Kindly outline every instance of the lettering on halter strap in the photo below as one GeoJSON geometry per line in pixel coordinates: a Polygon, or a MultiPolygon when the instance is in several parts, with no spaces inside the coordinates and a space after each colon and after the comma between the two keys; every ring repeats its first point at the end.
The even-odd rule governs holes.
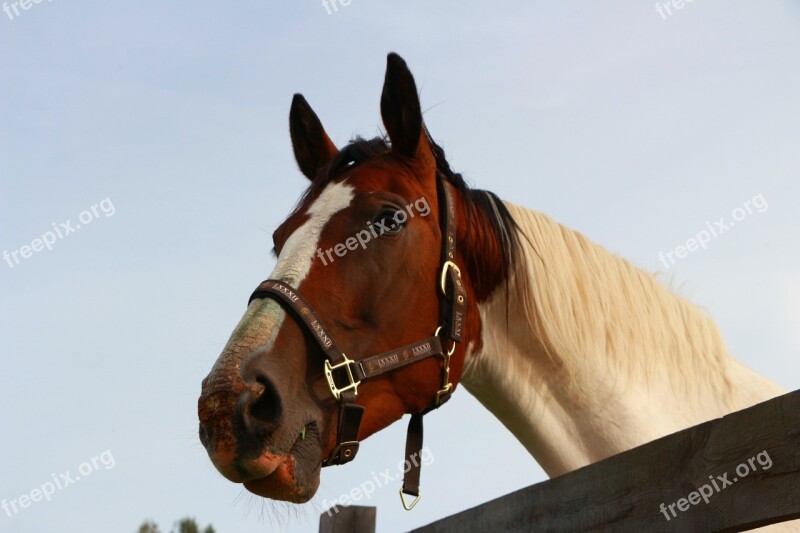
{"type": "Polygon", "coordinates": [[[460,312],[456,312],[455,315],[455,327],[454,327],[456,335],[461,336],[461,333],[463,325],[463,314],[460,312]]]}
{"type": "Polygon", "coordinates": [[[288,296],[292,301],[293,302],[297,302],[298,300],[298,296],[292,291],[283,285],[276,285],[275,287],[282,292],[288,296]]]}
{"type": "Polygon", "coordinates": [[[382,359],[378,360],[378,365],[380,369],[381,369],[388,365],[396,363],[399,361],[399,355],[401,354],[394,354],[384,359],[382,359]]]}
{"type": "Polygon", "coordinates": [[[426,343],[419,346],[417,346],[413,347],[412,351],[415,356],[422,355],[420,354],[428,353],[431,351],[431,347],[430,343],[426,343]]]}
{"type": "Polygon", "coordinates": [[[315,319],[311,324],[316,333],[319,339],[323,344],[325,348],[329,348],[332,344],[332,340],[326,335],[322,327],[319,322],[315,319]]]}

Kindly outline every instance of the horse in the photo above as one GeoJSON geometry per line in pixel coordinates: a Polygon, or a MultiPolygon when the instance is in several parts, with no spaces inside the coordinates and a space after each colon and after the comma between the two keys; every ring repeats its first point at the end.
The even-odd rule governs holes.
{"type": "MultiPolygon", "coordinates": [[[[292,146],[299,170],[311,182],[297,205],[272,235],[277,262],[268,280],[257,287],[238,325],[203,383],[198,405],[200,439],[218,472],[262,497],[303,504],[317,492],[322,467],[351,462],[361,441],[411,413],[406,455],[421,447],[423,414],[444,404],[460,383],[505,425],[551,477],[563,474],[690,426],[783,394],[783,389],[743,365],[730,354],[714,321],[691,303],[662,286],[655,277],[541,213],[502,200],[491,192],[470,188],[450,164],[424,124],[415,81],[404,59],[393,53],[388,56],[380,106],[386,137],[356,138],[339,150],[302,94],[294,94],[289,117],[292,146]]],[[[400,494],[418,498],[419,471],[413,469],[400,494]]]]}

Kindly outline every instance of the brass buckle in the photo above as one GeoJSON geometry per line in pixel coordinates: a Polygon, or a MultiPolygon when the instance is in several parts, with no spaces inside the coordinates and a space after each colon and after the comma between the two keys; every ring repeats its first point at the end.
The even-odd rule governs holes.
{"type": "Polygon", "coordinates": [[[443,403],[441,399],[442,395],[450,393],[452,389],[452,383],[447,383],[443,388],[437,391],[435,401],[435,406],[438,407],[443,403]]]}
{"type": "Polygon", "coordinates": [[[406,497],[401,487],[399,492],[402,504],[405,510],[410,511],[417,504],[421,497],[419,493],[409,505],[406,501],[406,497]]]}
{"type": "Polygon", "coordinates": [[[449,267],[450,268],[454,269],[460,278],[461,274],[459,267],[452,261],[448,260],[443,264],[442,269],[440,276],[440,288],[443,295],[447,296],[446,285],[446,278],[449,267]]]}
{"type": "MultiPolygon", "coordinates": [[[[444,364],[442,383],[442,388],[437,391],[435,399],[435,406],[438,407],[442,404],[441,400],[442,396],[448,393],[452,390],[453,386],[449,379],[450,375],[450,360],[456,348],[456,343],[451,340],[451,346],[447,353],[443,354],[444,364]]],[[[435,330],[434,337],[438,337],[439,334],[442,328],[440,326],[435,330]]]]}
{"type": "Polygon", "coordinates": [[[335,399],[339,400],[342,392],[353,390],[357,397],[357,387],[361,382],[354,379],[353,373],[350,364],[355,362],[349,359],[345,354],[342,354],[344,358],[342,362],[335,365],[331,365],[330,361],[326,359],[324,365],[324,371],[331,392],[335,399]],[[348,385],[342,388],[338,388],[333,377],[333,371],[343,367],[346,369],[349,381],[348,385]]]}

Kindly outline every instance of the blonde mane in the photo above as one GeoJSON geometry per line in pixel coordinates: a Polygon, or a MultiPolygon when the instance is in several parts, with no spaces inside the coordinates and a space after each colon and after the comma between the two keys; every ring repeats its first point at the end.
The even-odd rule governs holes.
{"type": "Polygon", "coordinates": [[[726,404],[731,403],[732,387],[728,372],[730,356],[716,324],[693,304],[666,289],[652,274],[641,270],[575,231],[561,225],[546,215],[505,202],[523,235],[520,239],[522,250],[510,283],[511,306],[519,306],[528,326],[520,329],[533,332],[566,383],[579,389],[583,372],[604,372],[623,388],[635,381],[649,383],[654,379],[665,380],[678,392],[692,398],[711,394],[726,404]]]}

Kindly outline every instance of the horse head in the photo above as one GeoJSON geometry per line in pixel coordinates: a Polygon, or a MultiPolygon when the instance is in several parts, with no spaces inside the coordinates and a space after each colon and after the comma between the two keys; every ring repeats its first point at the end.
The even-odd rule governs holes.
{"type": "Polygon", "coordinates": [[[321,467],[351,461],[360,441],[409,413],[419,416],[444,402],[460,380],[466,351],[480,344],[480,323],[475,297],[484,298],[501,277],[504,260],[497,237],[487,233],[483,211],[508,213],[488,192],[473,198],[460,176],[451,172],[438,145],[432,142],[424,126],[415,82],[403,59],[390,53],[381,100],[381,115],[389,139],[355,140],[339,151],[329,138],[316,114],[301,95],[295,95],[290,112],[290,132],[297,164],[311,184],[297,206],[272,235],[277,263],[269,279],[254,293],[244,315],[203,384],[199,402],[200,438],[216,468],[227,478],[264,497],[300,503],[310,500],[318,488],[321,467]],[[487,258],[481,265],[474,259],[479,255],[487,258]]]}

